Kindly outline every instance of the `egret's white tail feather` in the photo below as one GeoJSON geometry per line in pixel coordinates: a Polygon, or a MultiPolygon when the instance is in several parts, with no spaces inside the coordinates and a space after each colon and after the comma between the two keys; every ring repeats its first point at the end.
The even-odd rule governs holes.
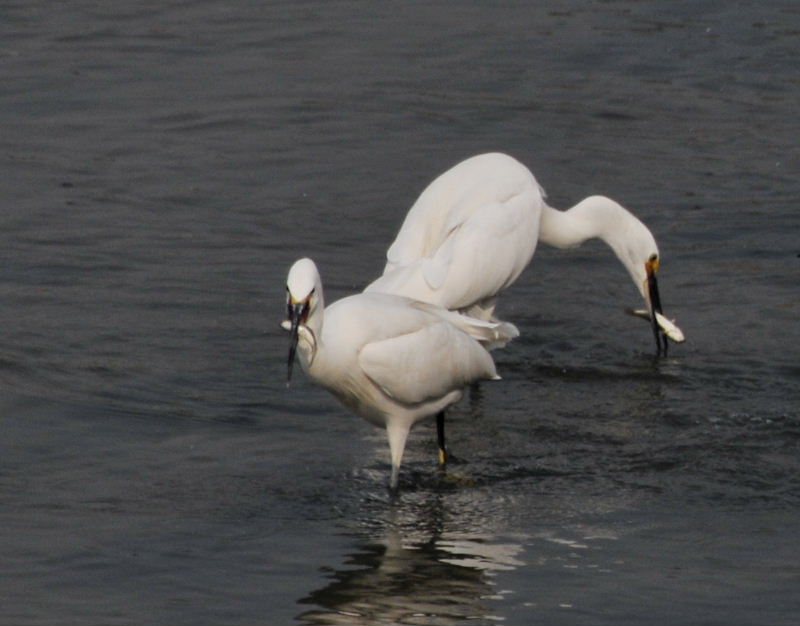
{"type": "Polygon", "coordinates": [[[452,325],[470,335],[488,350],[504,347],[510,341],[520,335],[516,326],[508,322],[483,320],[461,313],[447,310],[437,306],[422,302],[415,301],[412,306],[431,313],[447,321],[452,325]]]}

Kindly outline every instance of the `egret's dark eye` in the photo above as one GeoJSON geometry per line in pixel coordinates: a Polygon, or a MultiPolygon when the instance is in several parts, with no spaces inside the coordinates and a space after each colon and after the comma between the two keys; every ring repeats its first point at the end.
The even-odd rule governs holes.
{"type": "Polygon", "coordinates": [[[649,262],[652,263],[653,263],[657,262],[658,258],[657,254],[652,254],[649,258],[649,262]]]}

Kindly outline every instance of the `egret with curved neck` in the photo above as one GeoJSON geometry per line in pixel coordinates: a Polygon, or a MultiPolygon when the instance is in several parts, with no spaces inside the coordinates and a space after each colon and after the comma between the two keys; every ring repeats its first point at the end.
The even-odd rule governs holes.
{"type": "Polygon", "coordinates": [[[508,155],[490,152],[470,158],[458,164],[434,180],[423,192],[409,211],[388,253],[384,274],[368,286],[364,291],[402,295],[453,310],[463,311],[482,319],[493,319],[497,296],[514,282],[532,259],[538,242],[561,248],[574,247],[589,239],[599,238],[608,244],[628,272],[645,302],[646,310],[634,313],[650,319],[659,354],[666,354],[668,337],[675,341],[683,341],[681,330],[663,315],[656,277],[660,262],[658,247],[650,230],[629,211],[611,199],[592,195],[564,212],[546,205],[544,192],[529,169],[508,155]]]}

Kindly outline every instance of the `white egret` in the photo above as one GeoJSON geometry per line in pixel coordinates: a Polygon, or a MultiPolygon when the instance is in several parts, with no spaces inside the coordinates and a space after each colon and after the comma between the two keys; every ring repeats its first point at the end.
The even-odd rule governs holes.
{"type": "Polygon", "coordinates": [[[663,316],[656,279],[660,258],[654,237],[645,225],[626,209],[611,199],[592,195],[565,212],[546,205],[544,192],[529,169],[507,154],[491,153],[472,157],[458,164],[434,180],[423,192],[409,211],[396,238],[388,250],[384,274],[366,288],[366,292],[402,295],[485,319],[492,319],[497,296],[515,281],[533,257],[538,241],[560,248],[574,247],[591,238],[600,238],[608,244],[627,270],[645,301],[659,353],[666,353],[668,337],[676,341],[684,341],[679,328],[663,316]]]}
{"type": "Polygon", "coordinates": [[[287,373],[290,380],[295,353],[310,378],[333,394],[348,408],[371,423],[386,428],[391,454],[391,488],[397,488],[399,470],[408,433],[417,420],[437,415],[440,464],[447,462],[444,441],[444,409],[460,399],[463,387],[482,379],[498,379],[495,364],[485,346],[506,342],[518,334],[513,325],[479,320],[400,296],[372,293],[345,297],[325,308],[321,280],[316,266],[308,257],[294,262],[287,277],[287,319],[281,325],[291,333],[287,373]]]}

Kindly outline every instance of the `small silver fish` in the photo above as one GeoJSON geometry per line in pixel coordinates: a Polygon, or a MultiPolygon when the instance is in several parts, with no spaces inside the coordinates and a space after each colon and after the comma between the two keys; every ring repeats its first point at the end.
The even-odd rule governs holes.
{"type": "Polygon", "coordinates": [[[668,319],[660,313],[656,312],[655,315],[656,320],[662,330],[669,338],[678,343],[685,341],[685,338],[680,328],[675,325],[673,320],[668,319]]]}
{"type": "MultiPolygon", "coordinates": [[[[670,320],[660,313],[656,312],[655,315],[656,321],[666,336],[675,342],[680,343],[685,341],[685,337],[681,330],[674,322],[674,320],[670,320]]],[[[628,309],[627,311],[630,315],[650,321],[650,313],[645,309],[628,309]]]]}

